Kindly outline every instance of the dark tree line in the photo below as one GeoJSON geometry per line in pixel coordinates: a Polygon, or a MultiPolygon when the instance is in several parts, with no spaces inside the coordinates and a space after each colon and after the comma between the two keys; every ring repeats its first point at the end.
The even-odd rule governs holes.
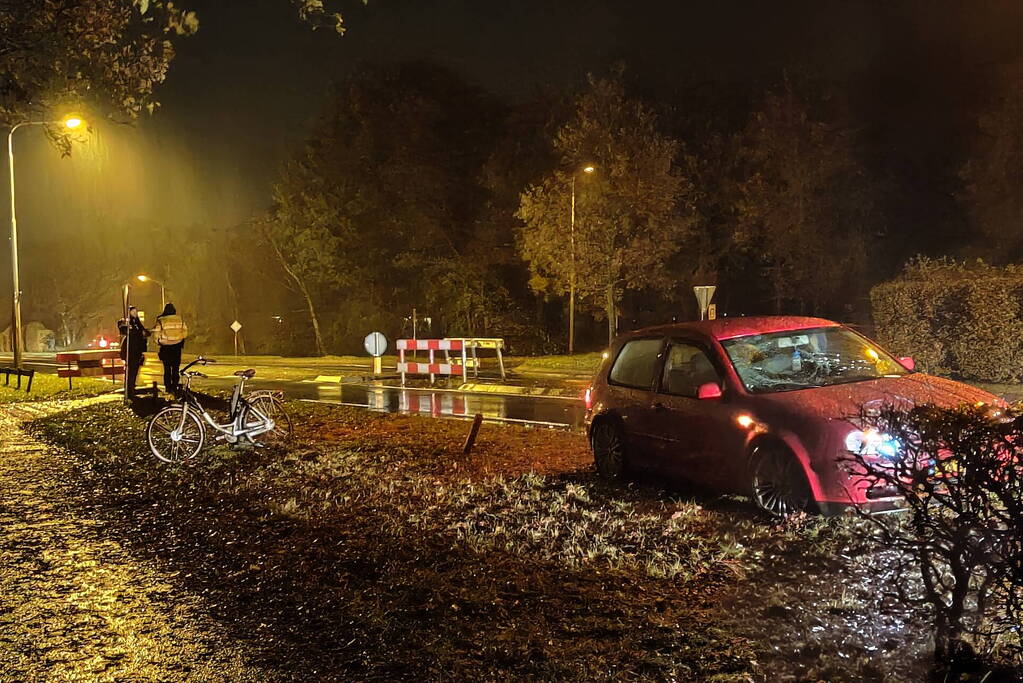
{"type": "Polygon", "coordinates": [[[413,308],[432,318],[436,334],[505,336],[523,351],[561,351],[566,338],[566,299],[574,285],[583,341],[592,348],[620,328],[694,316],[692,284],[718,284],[724,309],[727,313],[794,312],[851,318],[865,316],[866,291],[878,273],[871,263],[871,251],[884,248],[884,218],[878,207],[879,188],[860,160],[861,135],[841,101],[818,84],[782,79],[751,98],[739,125],[695,125],[689,112],[632,96],[627,70],[592,76],[576,90],[511,105],[467,84],[440,66],[418,63],[365,68],[342,83],[303,147],[281,170],[272,208],[259,222],[264,241],[276,256],[285,283],[308,312],[310,351],[353,352],[370,328],[400,334],[413,308]]]}

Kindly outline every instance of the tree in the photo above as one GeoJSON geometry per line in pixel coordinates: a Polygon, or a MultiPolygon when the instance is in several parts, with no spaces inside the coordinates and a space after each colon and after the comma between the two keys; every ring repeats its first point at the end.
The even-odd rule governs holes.
{"type": "Polygon", "coordinates": [[[331,231],[330,214],[323,210],[323,200],[297,205],[304,197],[296,197],[279,185],[275,190],[277,205],[274,215],[261,223],[264,239],[271,247],[281,266],[295,289],[301,296],[307,308],[313,333],[316,354],[322,356],[327,353],[316,305],[321,290],[340,285],[346,271],[340,266],[338,258],[338,240],[331,231]]]}
{"type": "MultiPolygon", "coordinates": [[[[332,7],[339,3],[330,3],[330,7],[324,0],[291,0],[298,10],[300,17],[311,24],[314,28],[325,27],[335,31],[339,34],[344,34],[346,30],[343,14],[332,7]]],[[[363,5],[368,4],[368,0],[362,0],[363,5]]]]}
{"type": "Polygon", "coordinates": [[[178,8],[168,0],[3,0],[0,4],[0,116],[6,124],[51,117],[62,108],[78,108],[84,104],[109,110],[115,114],[131,118],[158,105],[153,96],[155,87],[164,80],[174,55],[172,38],[191,34],[199,27],[195,13],[178,8]]]}
{"type": "Polygon", "coordinates": [[[788,303],[796,303],[802,313],[808,308],[816,314],[835,299],[842,286],[861,269],[864,250],[864,229],[871,206],[864,172],[856,160],[850,131],[815,119],[788,80],[781,89],[766,95],[761,109],[751,116],[744,135],[746,175],[740,185],[737,216],[733,237],[734,245],[759,261],[769,283],[776,313],[782,313],[788,303]]]}
{"type": "MultiPolygon", "coordinates": [[[[501,108],[489,95],[469,85],[447,70],[427,63],[409,63],[386,68],[360,70],[340,84],[305,146],[283,171],[275,191],[277,220],[289,230],[315,231],[324,238],[322,259],[330,251],[331,265],[311,297],[329,303],[331,344],[356,349],[369,326],[398,333],[403,315],[416,307],[442,325],[456,325],[462,333],[483,322],[479,275],[487,275],[485,259],[473,247],[487,193],[479,184],[480,170],[493,145],[495,121],[501,121],[501,108]]],[[[285,241],[278,244],[289,260],[288,250],[302,243],[285,241]]]]}
{"type": "Polygon", "coordinates": [[[693,189],[674,168],[680,145],[657,130],[656,116],[645,104],[627,98],[620,72],[609,78],[590,77],[588,90],[579,97],[572,118],[558,131],[554,146],[563,167],[521,194],[518,216],[524,223],[520,249],[532,272],[531,285],[536,291],[559,296],[568,292],[574,273],[579,301],[607,317],[609,341],[617,330],[617,308],[625,288],[646,288],[663,293],[672,287],[664,266],[680,246],[680,238],[688,226],[688,219],[677,211],[693,189]],[[576,182],[576,218],[574,235],[569,227],[572,178],[589,162],[595,165],[595,172],[576,182]]]}
{"type": "Polygon", "coordinates": [[[996,262],[1012,262],[1023,256],[1023,200],[1019,191],[1019,179],[1023,173],[1023,87],[1019,79],[1023,65],[1016,65],[1007,72],[1001,92],[990,108],[980,113],[977,119],[978,134],[974,141],[971,155],[959,172],[963,187],[959,197],[971,229],[984,240],[977,251],[996,262]]]}
{"type": "MultiPolygon", "coordinates": [[[[155,88],[165,80],[174,55],[173,39],[198,31],[199,21],[195,12],[177,6],[172,0],[0,0],[0,120],[9,125],[26,120],[43,120],[83,106],[98,108],[109,114],[132,119],[144,111],[152,112],[160,103],[155,99],[155,88]]],[[[341,12],[323,0],[290,0],[301,18],[314,27],[328,27],[340,33],[345,31],[341,12]]],[[[67,152],[69,143],[66,136],[58,140],[67,152]]]]}

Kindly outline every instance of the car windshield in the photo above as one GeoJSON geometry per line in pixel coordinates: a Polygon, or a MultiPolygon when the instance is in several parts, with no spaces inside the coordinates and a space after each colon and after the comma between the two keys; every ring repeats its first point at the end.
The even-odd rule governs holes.
{"type": "Polygon", "coordinates": [[[767,334],[738,337],[721,342],[746,389],[752,393],[765,393],[803,389],[903,375],[908,372],[899,362],[865,338],[843,327],[825,327],[794,330],[767,334]]]}

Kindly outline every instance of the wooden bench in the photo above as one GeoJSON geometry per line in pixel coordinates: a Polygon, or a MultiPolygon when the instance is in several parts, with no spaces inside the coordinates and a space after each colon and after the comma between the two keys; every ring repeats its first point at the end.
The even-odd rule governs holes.
{"type": "Polygon", "coordinates": [[[15,368],[4,367],[0,367],[0,374],[4,374],[5,378],[4,385],[9,387],[11,375],[17,377],[16,389],[21,389],[22,377],[28,377],[26,389],[26,393],[31,392],[32,381],[36,370],[27,370],[15,368]]]}

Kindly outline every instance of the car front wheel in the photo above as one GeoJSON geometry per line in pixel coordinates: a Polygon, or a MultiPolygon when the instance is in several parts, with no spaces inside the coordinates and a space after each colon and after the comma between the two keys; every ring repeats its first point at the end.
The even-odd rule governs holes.
{"type": "Polygon", "coordinates": [[[774,517],[785,517],[808,510],[811,502],[811,491],[802,467],[794,455],[786,449],[776,446],[765,446],[756,448],[752,461],[752,486],[754,502],[765,512],[774,517]]]}
{"type": "Polygon", "coordinates": [[[621,479],[624,475],[626,470],[626,457],[624,439],[620,429],[613,423],[605,420],[597,423],[593,428],[591,435],[591,446],[597,471],[602,477],[613,481],[621,479]]]}

